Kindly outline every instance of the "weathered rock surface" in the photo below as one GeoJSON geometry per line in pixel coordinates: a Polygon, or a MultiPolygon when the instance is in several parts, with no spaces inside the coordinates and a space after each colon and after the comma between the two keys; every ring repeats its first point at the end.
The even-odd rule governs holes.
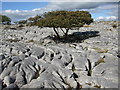
{"type": "Polygon", "coordinates": [[[52,31],[51,28],[43,28],[41,29],[37,27],[25,27],[22,29],[10,29],[12,28],[3,29],[4,27],[5,26],[1,27],[0,32],[0,41],[1,39],[0,46],[0,82],[1,84],[0,89],[13,88],[19,88],[20,90],[24,90],[24,88],[64,88],[62,89],[69,88],[69,89],[76,88],[117,88],[118,86],[118,35],[117,28],[113,28],[111,24],[116,22],[103,22],[99,23],[95,23],[91,24],[91,27],[83,27],[78,30],[74,30],[69,32],[69,34],[76,32],[78,32],[73,34],[87,35],[87,33],[89,33],[88,38],[87,38],[80,43],[56,43],[56,42],[52,40],[47,38],[51,35],[54,35],[53,29],[52,31]],[[99,36],[94,37],[90,37],[92,34],[92,36],[97,32],[99,32],[99,36]]]}

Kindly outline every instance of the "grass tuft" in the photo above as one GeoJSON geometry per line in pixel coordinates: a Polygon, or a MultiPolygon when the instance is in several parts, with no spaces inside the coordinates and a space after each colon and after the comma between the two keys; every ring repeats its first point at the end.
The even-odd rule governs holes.
{"type": "Polygon", "coordinates": [[[21,40],[15,39],[8,39],[5,41],[14,42],[19,42],[21,40]]]}
{"type": "Polygon", "coordinates": [[[94,87],[99,88],[101,88],[101,85],[94,85],[94,87]]]}
{"type": "Polygon", "coordinates": [[[105,59],[104,58],[100,58],[96,63],[95,61],[95,66],[99,65],[101,63],[105,63],[105,59]]]}
{"type": "Polygon", "coordinates": [[[97,48],[92,48],[94,49],[99,53],[106,53],[110,50],[107,49],[103,49],[97,48]]]}

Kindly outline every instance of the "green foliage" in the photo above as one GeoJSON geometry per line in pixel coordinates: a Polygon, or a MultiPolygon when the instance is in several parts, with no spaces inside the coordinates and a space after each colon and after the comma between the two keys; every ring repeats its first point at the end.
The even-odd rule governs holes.
{"type": "Polygon", "coordinates": [[[8,39],[5,41],[12,42],[19,42],[21,40],[15,39],[8,39]]]}
{"type": "Polygon", "coordinates": [[[39,22],[39,25],[38,22],[43,18],[41,16],[37,15],[38,16],[28,18],[28,21],[27,26],[35,26],[33,25],[41,26],[39,22]]]}
{"type": "Polygon", "coordinates": [[[28,18],[28,21],[33,22],[40,20],[42,17],[38,15],[37,16],[28,18]]]}
{"type": "Polygon", "coordinates": [[[27,20],[22,20],[17,22],[19,23],[17,24],[26,24],[27,22],[27,20]]]}
{"type": "Polygon", "coordinates": [[[57,30],[59,29],[57,28],[60,28],[64,35],[67,37],[68,35],[69,30],[73,30],[75,28],[79,28],[83,26],[84,24],[88,24],[88,25],[93,22],[93,18],[92,20],[91,15],[88,11],[67,11],[61,10],[63,11],[55,11],[49,12],[44,14],[43,17],[37,16],[33,18],[29,18],[28,20],[33,22],[29,24],[32,26],[32,25],[36,25],[40,27],[49,27],[53,28],[53,29],[55,32],[58,38],[60,38],[60,36],[57,30]]]}
{"type": "Polygon", "coordinates": [[[113,28],[117,28],[117,25],[115,24],[112,25],[113,28]]]}
{"type": "Polygon", "coordinates": [[[61,28],[66,28],[70,29],[76,27],[81,27],[85,24],[91,24],[89,23],[93,22],[93,18],[92,20],[90,13],[89,15],[89,12],[85,11],[52,11],[54,12],[49,12],[44,14],[44,17],[46,21],[44,22],[46,22],[44,26],[56,27],[56,28],[60,27],[61,28]]]}
{"type": "Polygon", "coordinates": [[[5,25],[4,30],[7,30],[11,28],[10,26],[6,26],[5,25]]]}
{"type": "Polygon", "coordinates": [[[0,15],[0,23],[2,24],[6,24],[7,25],[11,24],[11,19],[8,17],[4,15],[0,15]]]}

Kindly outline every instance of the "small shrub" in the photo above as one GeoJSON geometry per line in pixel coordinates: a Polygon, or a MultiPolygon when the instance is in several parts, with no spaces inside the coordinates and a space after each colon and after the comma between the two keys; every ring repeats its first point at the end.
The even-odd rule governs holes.
{"type": "Polygon", "coordinates": [[[112,25],[113,28],[117,28],[117,25],[115,24],[112,25]]]}
{"type": "Polygon", "coordinates": [[[15,39],[8,39],[5,41],[14,42],[19,42],[21,40],[15,39]]]}
{"type": "Polygon", "coordinates": [[[95,66],[99,65],[101,63],[105,63],[105,59],[103,58],[99,59],[96,63],[95,61],[95,66]]]}
{"type": "Polygon", "coordinates": [[[24,27],[24,25],[20,24],[22,25],[17,26],[20,27],[24,27]]]}
{"type": "Polygon", "coordinates": [[[7,30],[11,28],[10,26],[6,26],[5,25],[4,30],[7,30]]]}
{"type": "Polygon", "coordinates": [[[32,40],[29,40],[25,42],[27,43],[34,42],[33,38],[32,40]]]}
{"type": "Polygon", "coordinates": [[[89,25],[85,25],[82,27],[94,27],[90,25],[89,25]]]}
{"type": "Polygon", "coordinates": [[[94,49],[99,53],[106,53],[110,50],[107,49],[103,49],[97,48],[92,48],[94,49]]]}
{"type": "Polygon", "coordinates": [[[101,85],[94,85],[95,88],[101,88],[101,85]]]}
{"type": "Polygon", "coordinates": [[[91,83],[85,83],[90,86],[93,84],[91,83]]]}
{"type": "Polygon", "coordinates": [[[106,48],[105,50],[97,51],[99,53],[107,53],[108,51],[106,48]]]}
{"type": "Polygon", "coordinates": [[[0,23],[6,25],[10,25],[11,24],[11,20],[8,16],[2,15],[0,13],[0,23]]]}

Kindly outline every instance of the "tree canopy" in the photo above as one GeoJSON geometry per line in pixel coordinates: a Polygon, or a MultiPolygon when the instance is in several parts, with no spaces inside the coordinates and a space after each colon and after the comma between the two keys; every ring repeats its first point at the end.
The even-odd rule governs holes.
{"type": "Polygon", "coordinates": [[[21,20],[19,21],[13,23],[20,24],[27,24],[27,20],[21,20]]]}
{"type": "Polygon", "coordinates": [[[38,15],[37,16],[28,18],[28,21],[33,22],[40,20],[42,17],[38,15]]]}
{"type": "Polygon", "coordinates": [[[0,23],[5,24],[11,24],[11,19],[8,17],[4,15],[0,15],[0,23]]]}
{"type": "Polygon", "coordinates": [[[85,24],[89,24],[93,22],[93,18],[92,20],[91,15],[88,11],[65,11],[63,10],[59,11],[54,11],[46,13],[41,17],[40,16],[39,21],[36,17],[37,17],[39,16],[33,17],[35,18],[30,18],[28,19],[34,21],[34,22],[30,24],[32,25],[36,25],[40,27],[49,27],[53,28],[53,29],[55,32],[58,38],[60,38],[60,36],[57,30],[59,29],[57,28],[61,29],[65,36],[69,35],[68,34],[68,31],[73,29],[74,28],[79,28],[83,26],[85,24]]]}

